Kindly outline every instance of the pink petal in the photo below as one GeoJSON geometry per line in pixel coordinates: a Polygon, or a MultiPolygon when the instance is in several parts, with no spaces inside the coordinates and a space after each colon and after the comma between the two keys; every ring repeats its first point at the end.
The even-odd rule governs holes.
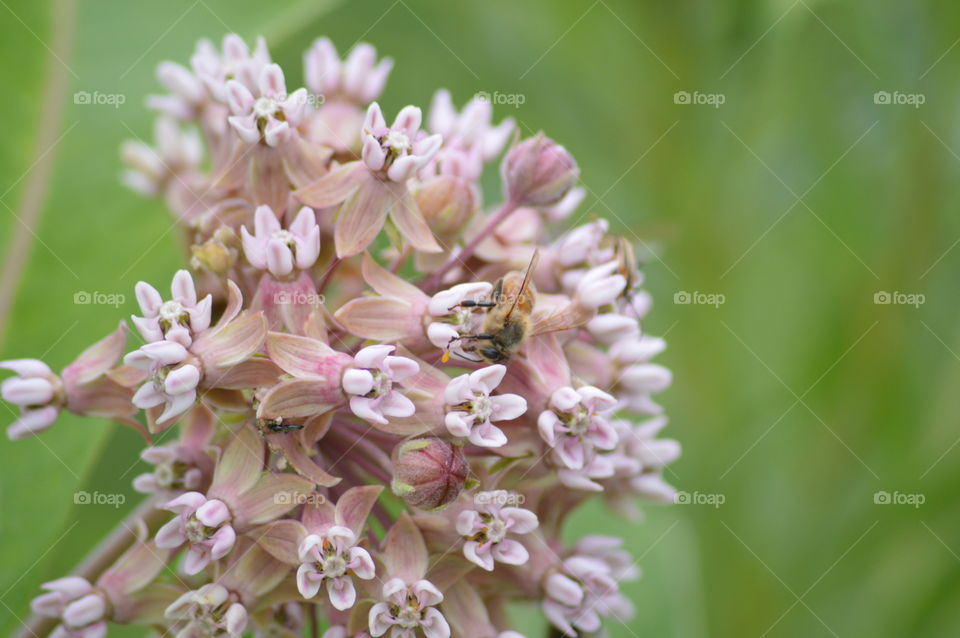
{"type": "Polygon", "coordinates": [[[495,559],[500,562],[512,565],[525,565],[529,559],[529,554],[525,547],[520,543],[511,539],[505,539],[495,545],[492,551],[495,559]]]}
{"type": "Polygon", "coordinates": [[[529,510],[515,507],[503,507],[500,513],[500,517],[506,522],[508,530],[513,533],[520,534],[525,534],[531,532],[537,528],[539,523],[536,514],[529,510]]]}
{"type": "Polygon", "coordinates": [[[411,588],[415,596],[421,607],[435,606],[443,601],[443,595],[438,588],[428,581],[421,579],[413,584],[411,588]]]}
{"type": "Polygon", "coordinates": [[[197,297],[194,282],[188,270],[180,269],[175,275],[172,281],[171,289],[173,300],[185,306],[194,306],[197,302],[197,297]]]}
{"type": "Polygon", "coordinates": [[[363,369],[349,369],[344,372],[342,379],[342,383],[344,391],[350,394],[362,396],[367,394],[373,390],[374,384],[374,379],[373,375],[369,370],[363,369]]]}
{"type": "Polygon", "coordinates": [[[8,427],[7,432],[9,440],[19,440],[39,433],[51,427],[55,422],[59,414],[59,409],[53,405],[38,409],[26,411],[8,427]]]}
{"type": "Polygon", "coordinates": [[[212,499],[207,501],[197,509],[195,513],[199,521],[208,527],[218,527],[230,518],[230,512],[226,505],[221,501],[216,499],[212,499]]]}
{"type": "Polygon", "coordinates": [[[470,442],[481,447],[486,447],[495,448],[504,446],[508,442],[508,438],[502,430],[488,422],[473,428],[469,436],[470,442]]]}
{"type": "Polygon", "coordinates": [[[106,610],[106,605],[102,595],[95,593],[91,593],[68,604],[64,610],[62,617],[67,624],[77,627],[82,627],[93,623],[102,619],[106,610]]]}
{"type": "Polygon", "coordinates": [[[465,558],[483,569],[487,571],[493,571],[494,567],[494,558],[490,551],[489,543],[482,546],[476,541],[471,540],[464,543],[463,551],[465,558]]]}
{"type": "Polygon", "coordinates": [[[172,549],[180,546],[187,540],[183,528],[183,524],[181,519],[178,517],[167,523],[158,530],[155,538],[155,542],[158,548],[165,549],[172,549]]]}
{"type": "Polygon", "coordinates": [[[394,356],[386,356],[382,363],[382,369],[387,372],[392,381],[399,382],[404,380],[418,373],[420,369],[419,364],[415,361],[406,357],[394,356]]]}
{"type": "Polygon", "coordinates": [[[219,559],[228,554],[235,544],[236,538],[236,533],[232,526],[228,525],[220,529],[210,538],[214,541],[210,549],[211,558],[215,560],[219,559]]]}
{"type": "Polygon", "coordinates": [[[0,395],[6,402],[24,406],[45,404],[53,398],[54,390],[53,386],[46,378],[11,378],[4,381],[0,386],[0,395]]]}
{"type": "Polygon", "coordinates": [[[489,395],[501,382],[506,372],[506,365],[495,364],[475,371],[469,374],[470,385],[471,389],[475,392],[489,395]]]}
{"type": "Polygon", "coordinates": [[[372,579],[375,575],[375,566],[370,555],[365,549],[357,547],[350,548],[350,560],[348,564],[351,571],[359,578],[365,580],[372,579]]]}
{"type": "Polygon", "coordinates": [[[172,395],[178,395],[195,389],[200,379],[200,371],[195,365],[187,364],[169,372],[165,380],[164,385],[166,392],[172,395]]]}
{"type": "Polygon", "coordinates": [[[452,435],[460,437],[466,437],[470,436],[474,417],[464,412],[456,411],[445,414],[445,425],[447,429],[452,435]]]}
{"type": "Polygon", "coordinates": [[[491,397],[491,402],[493,406],[493,412],[490,418],[493,421],[500,421],[511,420],[519,417],[525,413],[527,409],[527,402],[523,397],[515,394],[504,394],[491,397]]]}
{"type": "Polygon", "coordinates": [[[383,344],[364,347],[354,357],[357,366],[363,368],[381,368],[384,360],[389,355],[395,350],[395,346],[383,344]]]}
{"type": "Polygon", "coordinates": [[[352,412],[362,419],[384,425],[389,422],[378,408],[375,400],[358,396],[354,396],[350,400],[349,404],[352,412]]]}
{"type": "Polygon", "coordinates": [[[412,416],[416,411],[415,405],[410,399],[399,392],[392,391],[388,394],[380,398],[380,402],[378,408],[385,416],[403,418],[412,416]]]}
{"type": "Polygon", "coordinates": [[[140,281],[135,286],[135,296],[141,309],[142,314],[146,317],[155,317],[159,312],[160,307],[163,303],[162,297],[158,291],[146,282],[140,281]]]}
{"type": "Polygon", "coordinates": [[[424,616],[421,622],[421,629],[427,638],[450,638],[451,632],[449,625],[441,612],[433,608],[429,608],[424,611],[424,616]]]}
{"type": "Polygon", "coordinates": [[[581,397],[579,393],[568,385],[557,390],[551,395],[550,402],[551,406],[562,412],[571,412],[581,402],[581,397]]]}
{"type": "Polygon", "coordinates": [[[293,256],[290,249],[285,242],[277,238],[273,238],[267,241],[266,250],[266,256],[267,266],[270,272],[276,277],[284,277],[292,272],[294,267],[293,256]]]}
{"type": "Polygon", "coordinates": [[[316,570],[312,564],[303,564],[298,568],[297,575],[297,582],[298,590],[302,596],[309,599],[317,595],[322,584],[324,576],[316,570]]]}
{"type": "Polygon", "coordinates": [[[583,602],[584,596],[584,592],[581,586],[577,582],[562,574],[558,573],[554,573],[548,577],[545,587],[546,592],[549,597],[561,603],[570,607],[577,607],[583,602]]]}
{"type": "Polygon", "coordinates": [[[352,581],[349,577],[341,576],[341,577],[327,580],[327,591],[331,604],[337,609],[341,611],[351,608],[354,604],[356,600],[356,592],[352,581]]]}
{"type": "Polygon", "coordinates": [[[412,141],[419,129],[422,121],[422,113],[420,108],[411,105],[403,108],[396,117],[391,128],[395,130],[403,131],[412,141]]]}

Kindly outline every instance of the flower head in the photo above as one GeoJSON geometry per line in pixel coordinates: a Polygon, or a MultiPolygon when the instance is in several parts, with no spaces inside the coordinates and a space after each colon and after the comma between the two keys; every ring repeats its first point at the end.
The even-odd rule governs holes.
{"type": "Polygon", "coordinates": [[[320,534],[310,534],[300,543],[298,551],[301,564],[297,572],[297,583],[300,593],[306,598],[315,597],[324,581],[331,603],[336,609],[343,610],[351,608],[356,600],[356,593],[351,576],[366,580],[374,578],[375,567],[369,553],[365,549],[356,546],[358,540],[356,534],[349,528],[342,526],[333,526],[320,534]]]}
{"type": "Polygon", "coordinates": [[[49,592],[34,599],[31,603],[32,609],[39,614],[60,619],[61,624],[57,634],[64,638],[102,638],[106,635],[109,604],[103,593],[98,591],[83,577],[70,576],[46,583],[41,587],[49,592]]]}
{"type": "Polygon", "coordinates": [[[136,297],[143,316],[133,316],[132,320],[143,338],[149,343],[165,340],[177,343],[189,348],[195,336],[207,329],[211,322],[212,296],[208,295],[199,301],[192,277],[187,270],[179,270],[174,277],[171,286],[171,300],[165,302],[159,292],[148,283],[141,281],[135,287],[136,297]]]}
{"type": "Polygon", "coordinates": [[[508,538],[508,534],[517,535],[528,534],[538,527],[538,518],[533,512],[509,504],[520,501],[517,494],[512,494],[505,490],[496,490],[476,493],[473,498],[476,508],[464,510],[459,514],[456,522],[457,532],[466,538],[463,551],[466,558],[487,571],[493,571],[495,561],[511,565],[524,565],[529,558],[529,554],[524,546],[516,540],[508,538]]]}
{"type": "Polygon", "coordinates": [[[250,264],[259,269],[268,271],[275,277],[285,277],[291,274],[295,268],[305,270],[313,266],[320,252],[320,230],[312,210],[307,207],[301,208],[287,230],[282,227],[275,213],[267,206],[259,206],[255,212],[254,224],[255,234],[251,234],[245,226],[241,227],[241,233],[245,255],[250,264]]]}
{"type": "Polygon", "coordinates": [[[421,110],[413,106],[404,107],[397,115],[392,125],[388,127],[378,103],[372,103],[368,109],[362,132],[363,149],[362,153],[363,161],[370,170],[384,175],[394,182],[403,182],[412,177],[429,162],[441,147],[443,138],[440,134],[428,135],[420,131],[422,116],[421,110]]]}
{"type": "Polygon", "coordinates": [[[328,99],[340,98],[362,106],[378,98],[382,92],[393,65],[393,59],[384,58],[377,62],[375,48],[367,43],[359,43],[351,51],[345,60],[341,61],[334,45],[327,37],[317,39],[304,55],[304,66],[305,82],[309,90],[328,99]]]}
{"type": "Polygon", "coordinates": [[[354,357],[354,367],[345,371],[342,380],[343,390],[350,396],[350,407],[353,413],[363,419],[377,423],[386,424],[389,417],[408,417],[415,413],[414,403],[399,391],[394,389],[394,383],[399,383],[418,372],[420,366],[409,358],[392,355],[396,347],[385,345],[375,345],[361,349],[354,357]]]}
{"type": "Polygon", "coordinates": [[[236,594],[232,593],[220,584],[210,583],[195,590],[186,592],[166,608],[164,615],[168,620],[183,624],[179,635],[190,636],[210,636],[225,635],[234,638],[241,636],[248,623],[248,612],[236,594]]]}
{"type": "Polygon", "coordinates": [[[176,517],[166,524],[157,532],[156,541],[159,548],[176,548],[186,543],[189,547],[184,565],[184,571],[189,575],[199,573],[213,560],[217,560],[228,554],[235,544],[237,535],[231,524],[232,515],[226,504],[216,499],[210,499],[198,492],[188,492],[167,503],[164,508],[177,513],[176,517]]]}
{"type": "Polygon", "coordinates": [[[447,386],[444,394],[445,402],[449,406],[445,421],[446,428],[453,435],[467,438],[471,443],[483,447],[500,447],[507,443],[507,436],[492,422],[511,420],[517,418],[526,412],[527,403],[523,397],[515,394],[502,394],[491,396],[492,391],[500,384],[506,373],[506,366],[496,364],[452,379],[447,386]]]}
{"type": "Polygon", "coordinates": [[[33,359],[18,359],[15,360],[0,361],[0,368],[13,371],[17,376],[9,378],[0,383],[0,395],[6,401],[19,407],[21,415],[7,430],[8,436],[12,441],[40,433],[53,425],[60,411],[57,395],[61,393],[62,383],[43,362],[33,359]]]}
{"type": "Polygon", "coordinates": [[[542,412],[538,418],[538,427],[541,437],[551,448],[551,460],[561,468],[558,474],[561,481],[570,486],[588,489],[600,489],[590,479],[611,476],[613,471],[604,458],[595,454],[599,450],[612,450],[618,441],[616,432],[604,414],[616,406],[616,398],[592,386],[584,386],[576,390],[570,387],[560,388],[551,395],[549,409],[542,412]]]}
{"type": "Polygon", "coordinates": [[[201,367],[189,361],[196,361],[182,344],[171,341],[157,341],[143,346],[139,349],[125,356],[125,364],[147,371],[147,379],[132,398],[133,404],[142,409],[148,409],[161,405],[165,406],[163,412],[155,419],[159,423],[167,422],[185,412],[193,405],[197,395],[197,387],[201,377],[201,367]]]}
{"type": "Polygon", "coordinates": [[[251,144],[262,142],[271,147],[280,147],[291,140],[295,130],[302,120],[308,106],[308,96],[306,90],[301,88],[288,95],[283,73],[277,64],[269,64],[260,71],[255,91],[238,80],[228,80],[226,84],[229,108],[233,115],[228,118],[229,123],[244,142],[251,144]]]}

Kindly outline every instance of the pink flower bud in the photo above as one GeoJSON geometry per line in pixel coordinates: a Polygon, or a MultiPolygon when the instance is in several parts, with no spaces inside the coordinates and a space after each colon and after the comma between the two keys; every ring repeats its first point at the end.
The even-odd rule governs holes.
{"type": "Polygon", "coordinates": [[[405,442],[395,447],[392,456],[394,467],[391,487],[395,494],[402,497],[408,505],[428,510],[440,508],[457,498],[464,486],[469,470],[466,459],[460,447],[437,437],[426,437],[405,442]]]}
{"type": "Polygon", "coordinates": [[[427,181],[415,197],[417,204],[425,219],[436,235],[444,236],[458,232],[467,224],[476,208],[475,191],[471,184],[459,178],[447,174],[427,181]]]}
{"type": "Polygon", "coordinates": [[[518,144],[509,151],[503,162],[501,170],[508,198],[521,206],[550,206],[561,201],[576,183],[579,176],[579,170],[574,159],[565,149],[546,137],[541,133],[518,144]]]}

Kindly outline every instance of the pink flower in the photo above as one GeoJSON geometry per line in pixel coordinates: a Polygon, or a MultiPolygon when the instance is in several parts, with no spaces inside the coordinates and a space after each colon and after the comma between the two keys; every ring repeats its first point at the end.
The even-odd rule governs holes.
{"type": "Polygon", "coordinates": [[[359,537],[365,526],[367,518],[382,490],[378,485],[349,488],[338,500],[335,507],[325,499],[305,506],[301,521],[283,520],[268,524],[259,535],[261,546],[275,558],[289,565],[297,565],[297,586],[301,595],[308,599],[316,596],[325,581],[330,602],[340,611],[352,608],[357,597],[352,577],[368,580],[374,578],[375,570],[373,560],[368,551],[358,545],[359,537]]]}
{"type": "Polygon", "coordinates": [[[326,581],[329,598],[334,607],[340,610],[351,609],[356,599],[356,592],[349,572],[361,579],[368,580],[374,578],[375,570],[372,559],[366,550],[356,546],[357,538],[351,529],[341,526],[333,526],[322,534],[310,534],[299,545],[299,557],[302,563],[297,572],[297,582],[300,593],[306,598],[313,598],[318,592],[323,582],[326,581]]]}
{"type": "Polygon", "coordinates": [[[486,491],[474,494],[475,510],[464,510],[458,516],[456,523],[457,533],[467,538],[463,550],[464,556],[473,563],[488,571],[493,571],[495,561],[511,565],[524,565],[530,557],[524,545],[506,536],[509,534],[528,534],[537,528],[539,523],[536,514],[523,508],[506,505],[520,501],[517,494],[512,494],[505,490],[486,491]]]}
{"type": "Polygon", "coordinates": [[[310,91],[327,99],[341,98],[359,105],[367,104],[378,98],[382,92],[393,65],[393,60],[385,57],[378,64],[376,60],[376,49],[369,44],[359,43],[352,50],[346,60],[341,61],[335,47],[329,38],[318,38],[304,55],[304,66],[305,82],[310,91]]]}
{"type": "Polygon", "coordinates": [[[621,400],[626,408],[641,415],[654,415],[662,413],[662,408],[650,398],[650,395],[660,392],[669,387],[672,381],[672,374],[667,368],[649,361],[666,348],[666,344],[662,339],[645,335],[638,338],[630,338],[619,341],[611,347],[610,354],[619,371],[615,387],[621,400]]]}
{"type": "Polygon", "coordinates": [[[242,635],[248,623],[248,612],[237,596],[218,583],[210,583],[195,590],[186,592],[166,608],[164,615],[168,620],[183,623],[183,627],[178,634],[184,636],[212,636],[225,634],[231,638],[235,638],[242,635]]]}
{"type": "Polygon", "coordinates": [[[421,111],[409,105],[400,111],[392,127],[387,127],[379,106],[375,102],[368,109],[361,132],[362,159],[335,167],[317,181],[296,191],[295,195],[302,203],[317,209],[339,205],[334,231],[334,237],[338,257],[344,258],[359,254],[371,244],[389,217],[399,234],[414,248],[423,252],[442,252],[407,186],[407,181],[430,161],[443,143],[440,135],[428,136],[420,132],[421,111]]]}
{"type": "Polygon", "coordinates": [[[294,269],[306,270],[313,266],[320,252],[320,230],[313,212],[309,207],[302,207],[287,230],[283,229],[275,213],[267,206],[260,206],[256,209],[254,222],[255,234],[251,234],[245,226],[241,227],[241,233],[245,256],[252,266],[261,270],[268,270],[274,277],[282,278],[291,274],[294,269]]]}
{"type": "Polygon", "coordinates": [[[41,587],[49,592],[31,601],[31,607],[35,613],[61,619],[61,624],[51,635],[60,638],[103,638],[107,631],[106,616],[110,605],[102,593],[98,591],[86,580],[80,577],[70,576],[46,583],[41,587]]]}
{"type": "Polygon", "coordinates": [[[158,424],[167,422],[184,413],[193,405],[197,395],[197,386],[201,377],[201,369],[191,361],[195,361],[185,347],[179,343],[168,341],[157,341],[143,346],[139,349],[126,355],[124,360],[127,365],[147,371],[149,377],[132,398],[133,404],[142,409],[149,409],[163,404],[166,408],[157,419],[158,424]]]}
{"type": "Polygon", "coordinates": [[[287,96],[283,72],[277,64],[269,64],[260,71],[255,91],[238,80],[228,80],[226,84],[229,108],[232,114],[227,120],[242,140],[248,144],[255,144],[261,141],[271,147],[280,147],[291,140],[295,130],[302,120],[308,106],[308,95],[305,89],[299,89],[287,96]]]}
{"type": "Polygon", "coordinates": [[[52,426],[60,413],[60,403],[57,397],[61,392],[62,382],[43,362],[33,359],[17,359],[13,360],[0,361],[0,368],[11,370],[19,376],[6,379],[0,385],[0,395],[6,401],[19,407],[21,415],[7,430],[8,437],[13,441],[41,433],[52,426]]]}
{"type": "Polygon", "coordinates": [[[203,146],[200,138],[195,132],[182,129],[176,121],[167,116],[156,119],[154,136],[156,149],[138,140],[128,140],[121,146],[121,156],[129,169],[122,174],[122,181],[133,190],[149,196],[161,195],[168,186],[189,188],[189,182],[184,183],[179,180],[188,180],[190,175],[198,169],[203,157],[203,146]]]}
{"type": "Polygon", "coordinates": [[[492,421],[513,420],[526,412],[527,404],[524,398],[515,394],[502,394],[491,397],[491,392],[499,385],[506,373],[506,366],[496,364],[452,379],[446,387],[444,396],[448,409],[445,419],[445,424],[448,431],[455,436],[466,437],[471,443],[483,447],[501,447],[507,443],[507,437],[492,421]]]}
{"type": "Polygon", "coordinates": [[[385,634],[390,629],[390,638],[414,638],[418,628],[428,638],[449,638],[451,634],[450,626],[436,606],[443,601],[444,595],[429,581],[424,579],[428,565],[428,554],[422,535],[408,514],[402,514],[389,530],[385,539],[384,560],[387,573],[381,593],[381,599],[370,608],[368,620],[370,634],[375,638],[385,634]]]}
{"type": "Polygon", "coordinates": [[[417,629],[421,630],[427,638],[450,638],[450,628],[442,614],[435,607],[443,601],[443,594],[430,582],[422,579],[408,585],[401,578],[394,578],[384,583],[382,590],[382,599],[371,608],[369,614],[369,626],[371,635],[375,637],[381,636],[389,630],[391,638],[413,638],[417,629]]]}
{"type": "Polygon", "coordinates": [[[228,34],[222,40],[222,55],[209,40],[200,40],[195,53],[191,58],[191,65],[198,78],[202,81],[214,99],[222,104],[227,104],[229,100],[227,84],[230,80],[239,82],[251,91],[255,90],[262,71],[271,61],[264,37],[258,37],[253,52],[237,34],[228,34]]]}
{"type": "Polygon", "coordinates": [[[212,296],[209,295],[198,301],[193,279],[187,270],[179,270],[174,277],[171,286],[172,300],[164,302],[159,292],[148,283],[141,281],[135,286],[135,294],[143,316],[132,316],[132,320],[143,338],[149,343],[165,340],[177,343],[188,348],[196,335],[209,328],[211,320],[212,296]]]}
{"type": "Polygon", "coordinates": [[[618,405],[614,397],[592,386],[584,386],[576,390],[570,387],[559,388],[550,396],[549,409],[542,412],[538,419],[538,429],[543,440],[552,448],[550,457],[561,469],[558,473],[560,480],[569,486],[587,489],[600,489],[591,487],[592,483],[589,479],[612,476],[613,470],[605,459],[596,454],[597,449],[605,451],[614,449],[618,441],[616,432],[602,413],[612,409],[618,405]]]}
{"type": "Polygon", "coordinates": [[[577,636],[577,630],[589,633],[598,631],[601,627],[601,616],[613,616],[627,621],[632,614],[632,606],[619,592],[617,582],[612,575],[610,566],[601,559],[576,555],[563,561],[562,570],[547,576],[544,587],[546,596],[543,602],[544,613],[553,625],[568,635],[577,636]]]}
{"type": "Polygon", "coordinates": [[[345,371],[342,378],[343,391],[350,395],[350,408],[354,414],[366,420],[382,424],[388,423],[388,417],[408,417],[414,414],[415,407],[412,401],[397,390],[393,390],[393,384],[401,382],[418,372],[420,366],[409,358],[390,355],[397,348],[389,345],[374,345],[361,349],[354,357],[354,368],[345,371]]]}
{"type": "Polygon", "coordinates": [[[431,104],[428,123],[431,131],[443,136],[445,149],[471,150],[476,148],[482,160],[487,161],[498,155],[502,150],[514,128],[513,118],[504,119],[497,127],[491,124],[493,108],[490,102],[475,95],[458,114],[455,108],[449,91],[442,89],[435,93],[431,104]]]}
{"type": "Polygon", "coordinates": [[[392,125],[388,127],[378,103],[372,103],[368,109],[362,132],[363,151],[362,156],[364,162],[371,171],[384,174],[393,182],[404,182],[412,177],[433,158],[442,144],[443,137],[439,134],[427,135],[420,132],[422,114],[419,108],[412,106],[404,107],[397,115],[392,125]]]}
{"type": "Polygon", "coordinates": [[[185,574],[191,575],[199,573],[213,560],[218,560],[228,554],[235,544],[237,535],[231,524],[231,514],[226,504],[216,499],[209,499],[199,492],[188,492],[165,504],[164,508],[177,513],[177,516],[166,524],[157,532],[156,539],[157,546],[163,548],[175,548],[187,543],[189,547],[184,565],[185,574]]]}

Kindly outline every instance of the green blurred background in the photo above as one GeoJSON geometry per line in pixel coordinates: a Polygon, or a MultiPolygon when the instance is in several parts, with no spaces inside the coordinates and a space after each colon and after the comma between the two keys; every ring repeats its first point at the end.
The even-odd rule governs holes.
{"type": "MultiPolygon", "coordinates": [[[[590,531],[624,534],[645,572],[642,581],[624,586],[638,610],[629,627],[608,623],[611,636],[955,636],[960,634],[960,533],[957,389],[960,385],[960,293],[957,289],[960,175],[960,6],[953,2],[738,0],[661,1],[609,0],[361,1],[255,2],[248,0],[172,0],[148,3],[3,0],[0,4],[0,123],[0,238],[5,258],[34,192],[45,194],[33,232],[24,234],[30,250],[24,273],[2,273],[18,281],[5,324],[0,357],[41,356],[57,370],[134,310],[132,287],[139,278],[161,285],[184,262],[162,203],[141,199],[118,185],[118,147],[123,138],[153,136],[143,97],[157,90],[152,68],[163,58],[186,62],[198,37],[265,34],[292,87],[299,83],[301,51],[318,35],[330,35],[342,52],[362,38],[398,62],[382,102],[389,114],[408,102],[426,107],[435,87],[448,86],[459,105],[477,91],[524,95],[522,106],[497,106],[497,117],[514,116],[528,133],[542,128],[577,156],[589,195],[581,213],[601,215],[645,246],[647,285],[656,302],[645,328],[668,337],[669,349],[659,360],[674,371],[674,385],[662,398],[685,453],[667,475],[679,490],[724,504],[648,508],[644,523],[631,527],[593,506],[577,518],[571,537],[590,531]],[[74,91],[124,94],[121,107],[73,104],[74,91]],[[126,294],[122,307],[74,304],[77,291],[126,294]],[[922,506],[874,503],[877,491],[923,496],[922,506]],[[923,295],[923,305],[874,303],[877,292],[923,295]],[[923,105],[875,103],[877,91],[921,96],[923,105]],[[722,305],[674,303],[683,292],[722,295],[722,305]],[[678,90],[697,96],[722,95],[723,105],[675,103],[678,90]],[[44,87],[52,73],[67,82],[63,100],[44,87]],[[51,159],[50,176],[35,175],[51,159]]],[[[13,632],[41,582],[63,575],[137,500],[129,485],[140,440],[129,430],[66,416],[40,439],[0,444],[0,632],[13,632]],[[75,490],[115,492],[120,483],[129,498],[123,507],[73,505],[75,490]]]]}

